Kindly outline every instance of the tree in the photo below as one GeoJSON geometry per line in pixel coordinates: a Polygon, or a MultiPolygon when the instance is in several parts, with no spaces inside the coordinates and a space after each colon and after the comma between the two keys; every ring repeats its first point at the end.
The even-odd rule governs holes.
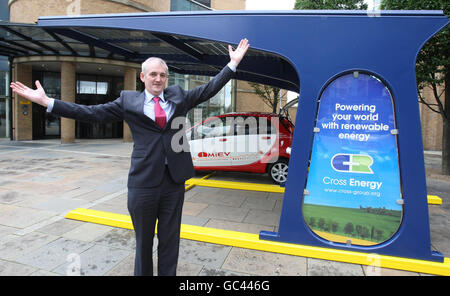
{"type": "Polygon", "coordinates": [[[376,229],[375,232],[375,239],[376,241],[380,241],[383,235],[383,231],[379,229],[376,229]]]}
{"type": "Polygon", "coordinates": [[[352,234],[354,230],[354,225],[350,222],[349,222],[345,225],[344,230],[345,234],[352,234]]]}
{"type": "Polygon", "coordinates": [[[360,225],[356,225],[356,234],[359,236],[361,236],[362,232],[362,226],[360,225]]]}
{"type": "Polygon", "coordinates": [[[320,218],[318,222],[318,226],[320,229],[324,229],[325,225],[325,220],[324,218],[320,218]]]}
{"type": "Polygon", "coordinates": [[[370,234],[369,229],[365,226],[363,226],[362,229],[360,236],[363,238],[368,238],[370,234]]]}
{"type": "Polygon", "coordinates": [[[297,0],[295,4],[294,9],[301,9],[305,10],[312,9],[320,9],[325,10],[329,9],[336,10],[366,10],[368,7],[364,0],[297,0]]]}
{"type": "Polygon", "coordinates": [[[310,217],[310,221],[309,225],[311,228],[315,227],[316,223],[316,218],[314,217],[310,217]]]}
{"type": "Polygon", "coordinates": [[[338,229],[339,224],[337,223],[339,222],[334,221],[330,221],[331,227],[331,231],[334,233],[336,233],[338,229]]]}
{"type": "MultiPolygon", "coordinates": [[[[419,101],[424,104],[431,110],[439,114],[443,120],[442,162],[442,173],[446,175],[450,175],[450,55],[450,29],[448,26],[427,42],[418,55],[416,63],[416,72],[419,101]],[[433,94],[433,98],[424,98],[421,92],[426,87],[431,88],[433,94]],[[444,90],[439,91],[440,85],[444,90]]],[[[383,0],[381,4],[381,9],[398,10],[443,10],[447,16],[450,12],[450,1],[446,0],[411,0],[407,1],[395,0],[383,0]]]]}
{"type": "Polygon", "coordinates": [[[281,99],[285,97],[286,96],[286,92],[282,92],[280,88],[274,87],[273,86],[261,85],[256,83],[248,82],[248,83],[254,90],[257,95],[261,97],[264,103],[271,108],[273,114],[274,113],[278,113],[277,110],[278,105],[281,99]]]}

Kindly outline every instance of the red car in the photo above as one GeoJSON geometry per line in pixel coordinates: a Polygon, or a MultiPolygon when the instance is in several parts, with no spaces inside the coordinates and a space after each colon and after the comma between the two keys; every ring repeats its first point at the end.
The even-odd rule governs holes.
{"type": "Polygon", "coordinates": [[[287,117],[271,113],[258,113],[230,113],[208,118],[188,130],[186,135],[189,140],[190,150],[195,169],[200,170],[233,171],[259,173],[267,173],[273,181],[278,184],[286,182],[294,127],[291,121],[287,117]]]}

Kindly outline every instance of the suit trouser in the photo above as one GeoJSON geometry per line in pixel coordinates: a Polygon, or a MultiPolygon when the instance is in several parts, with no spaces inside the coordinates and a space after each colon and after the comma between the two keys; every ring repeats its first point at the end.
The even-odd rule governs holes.
{"type": "Polygon", "coordinates": [[[179,251],[180,233],[182,210],[184,199],[185,188],[183,183],[175,183],[170,176],[168,169],[165,166],[163,180],[161,184],[155,187],[149,188],[128,188],[128,209],[130,213],[136,236],[136,253],[134,274],[138,276],[143,275],[153,275],[153,262],[152,255],[155,226],[157,219],[158,255],[158,275],[176,275],[176,271],[179,251]]]}

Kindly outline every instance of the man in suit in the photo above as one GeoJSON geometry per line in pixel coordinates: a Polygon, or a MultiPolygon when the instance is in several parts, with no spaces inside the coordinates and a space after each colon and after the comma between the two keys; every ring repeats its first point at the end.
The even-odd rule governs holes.
{"type": "Polygon", "coordinates": [[[235,50],[229,45],[230,62],[209,83],[187,91],[178,86],[167,87],[168,68],[165,62],[158,58],[149,58],[143,63],[140,78],[145,84],[145,92],[123,91],[118,99],[105,104],[86,106],[48,98],[38,80],[35,91],[19,82],[10,83],[12,90],[28,100],[46,107],[48,112],[64,117],[86,121],[118,121],[125,120],[131,129],[134,144],[128,178],[128,207],[132,220],[136,236],[136,244],[135,275],[153,275],[152,251],[155,226],[157,220],[158,250],[158,275],[175,275],[178,258],[182,207],[184,200],[184,182],[195,174],[190,152],[175,146],[186,147],[187,139],[184,133],[184,125],[175,124],[174,119],[184,117],[190,109],[214,96],[232,78],[237,66],[244,56],[249,47],[248,40],[243,38],[235,50]],[[184,135],[179,139],[173,141],[180,133],[184,135]]]}

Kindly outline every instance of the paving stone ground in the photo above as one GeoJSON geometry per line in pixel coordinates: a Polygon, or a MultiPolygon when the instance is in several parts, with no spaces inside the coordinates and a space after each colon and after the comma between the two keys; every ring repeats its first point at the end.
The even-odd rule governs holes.
{"type": "MultiPolygon", "coordinates": [[[[132,147],[132,143],[123,143],[119,140],[78,140],[73,144],[60,144],[59,140],[18,142],[0,140],[0,275],[46,275],[53,276],[76,275],[103,275],[126,276],[133,274],[135,241],[134,231],[67,219],[63,218],[67,212],[79,207],[124,214],[128,214],[126,182],[132,147]]],[[[283,275],[303,276],[336,275],[364,276],[376,274],[387,275],[422,275],[418,273],[383,268],[373,272],[367,266],[259,251],[182,239],[180,249],[178,275],[208,276],[213,275],[260,275],[264,276],[283,275]]],[[[186,192],[182,223],[258,234],[260,230],[277,231],[283,200],[283,194],[200,187],[196,187],[186,192]]],[[[443,200],[443,206],[429,206],[432,248],[450,258],[450,178],[439,175],[440,157],[439,153],[426,153],[427,181],[428,193],[439,195],[443,200]]],[[[218,173],[212,177],[221,180],[240,181],[271,184],[267,176],[238,173],[218,173]]],[[[156,261],[156,251],[157,239],[155,238],[154,256],[156,261]]]]}

